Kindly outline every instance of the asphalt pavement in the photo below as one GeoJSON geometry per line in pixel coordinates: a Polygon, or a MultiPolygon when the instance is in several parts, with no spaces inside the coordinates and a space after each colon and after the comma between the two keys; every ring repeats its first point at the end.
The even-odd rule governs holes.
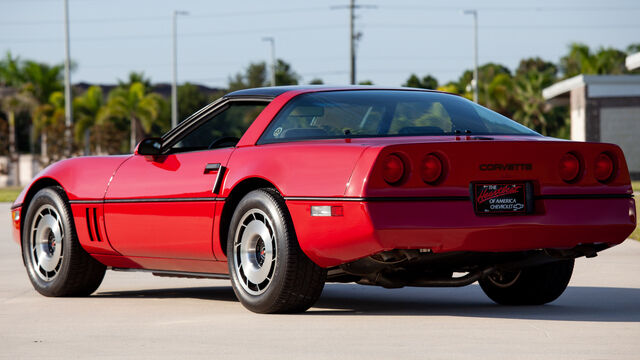
{"type": "Polygon", "coordinates": [[[621,245],[603,252],[596,259],[577,259],[573,280],[562,297],[549,305],[530,307],[506,307],[493,304],[476,284],[461,288],[407,288],[391,290],[352,284],[328,284],[316,306],[304,314],[290,315],[258,315],[245,310],[236,299],[228,281],[214,280],[160,278],[144,273],[107,272],[104,282],[94,295],[86,298],[49,298],[41,296],[32,288],[22,264],[18,245],[11,241],[9,223],[9,204],[0,203],[0,359],[42,358],[52,359],[119,358],[312,359],[640,359],[640,242],[628,240],[621,245]]]}

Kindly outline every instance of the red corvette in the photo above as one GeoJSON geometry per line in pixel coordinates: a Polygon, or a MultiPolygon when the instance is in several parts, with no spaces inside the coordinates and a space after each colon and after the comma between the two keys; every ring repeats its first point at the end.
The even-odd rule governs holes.
{"type": "Polygon", "coordinates": [[[146,271],[163,276],[230,278],[239,301],[250,310],[263,313],[303,311],[315,304],[326,282],[354,282],[391,288],[406,286],[463,286],[477,281],[488,296],[499,304],[545,304],[561,296],[571,277],[575,257],[594,257],[600,251],[623,242],[636,226],[635,208],[627,165],[620,147],[611,144],[572,142],[545,137],[498,114],[455,95],[412,89],[280,87],[234,91],[197,112],[161,138],[143,139],[133,155],[75,158],[59,162],[42,171],[18,198],[12,208],[15,239],[21,246],[24,263],[34,288],[46,296],[86,296],[97,290],[107,269],[146,271]],[[220,124],[232,124],[239,137],[219,132],[220,124]]]}

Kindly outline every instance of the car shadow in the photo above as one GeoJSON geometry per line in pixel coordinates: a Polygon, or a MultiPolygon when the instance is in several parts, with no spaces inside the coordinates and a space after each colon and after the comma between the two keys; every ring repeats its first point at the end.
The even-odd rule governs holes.
{"type": "Polygon", "coordinates": [[[603,322],[640,322],[640,288],[589,287],[569,287],[560,298],[549,304],[541,306],[507,306],[497,305],[487,298],[477,284],[461,288],[418,288],[386,289],[374,287],[354,286],[339,284],[327,285],[321,298],[308,314],[317,314],[328,313],[362,315],[406,315],[480,317],[492,318],[603,322]]]}
{"type": "MultiPolygon", "coordinates": [[[[487,298],[477,284],[461,288],[414,288],[388,289],[351,284],[327,284],[321,297],[313,307],[304,314],[309,316],[322,315],[354,316],[449,316],[483,318],[522,319],[598,322],[640,322],[640,288],[591,287],[570,286],[558,300],[544,306],[505,306],[497,305],[487,298]]],[[[237,300],[230,286],[155,289],[151,290],[99,292],[92,297],[103,298],[158,298],[162,299],[181,298],[191,298],[204,300],[236,302],[237,300]]]]}
{"type": "Polygon", "coordinates": [[[146,298],[161,299],[184,298],[189,298],[205,300],[224,301],[237,301],[235,294],[230,286],[218,286],[214,287],[196,287],[174,288],[153,289],[143,290],[119,291],[97,292],[91,297],[104,298],[146,298]]]}

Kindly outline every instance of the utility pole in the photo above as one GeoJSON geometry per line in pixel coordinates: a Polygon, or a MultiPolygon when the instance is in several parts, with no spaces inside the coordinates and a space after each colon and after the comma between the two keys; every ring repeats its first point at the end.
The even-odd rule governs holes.
{"type": "Polygon", "coordinates": [[[356,50],[357,42],[361,37],[363,33],[359,32],[356,33],[355,28],[355,21],[356,17],[355,12],[356,9],[374,9],[378,7],[374,5],[356,5],[355,0],[350,0],[350,5],[346,6],[335,6],[331,9],[340,9],[349,8],[349,15],[350,23],[349,21],[350,31],[350,84],[355,86],[356,82],[356,50]]]}
{"type": "Polygon", "coordinates": [[[276,81],[276,64],[275,45],[275,41],[274,37],[263,37],[262,39],[263,41],[267,41],[271,43],[271,86],[277,86],[276,81]]]}
{"type": "Polygon", "coordinates": [[[465,10],[464,13],[466,15],[473,15],[474,19],[474,65],[473,88],[473,99],[475,103],[478,103],[478,81],[479,83],[478,74],[478,22],[477,18],[478,18],[477,10],[473,9],[474,10],[465,10]]]}
{"type": "Polygon", "coordinates": [[[64,0],[64,11],[65,33],[65,51],[64,74],[65,98],[65,136],[66,146],[65,153],[67,157],[70,157],[72,152],[72,142],[73,142],[71,129],[73,121],[72,106],[71,81],[70,68],[70,46],[69,27],[68,4],[68,0],[64,0]]]}
{"type": "Polygon", "coordinates": [[[188,15],[188,12],[184,11],[180,11],[174,10],[173,15],[173,21],[172,34],[173,42],[172,65],[172,81],[171,104],[171,128],[175,128],[178,123],[178,116],[177,93],[177,19],[178,15],[188,15]]]}

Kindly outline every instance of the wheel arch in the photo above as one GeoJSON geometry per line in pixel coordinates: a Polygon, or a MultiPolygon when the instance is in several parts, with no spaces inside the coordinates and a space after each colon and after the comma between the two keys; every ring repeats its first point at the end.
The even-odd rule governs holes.
{"type": "MultiPolygon", "coordinates": [[[[42,177],[35,181],[29,188],[25,195],[22,205],[21,213],[26,214],[28,210],[31,201],[37,192],[43,189],[48,187],[57,186],[61,187],[66,195],[66,191],[64,188],[59,182],[54,179],[50,177],[42,177]]],[[[22,239],[24,228],[24,221],[20,221],[20,239],[22,239]]],[[[21,216],[22,220],[26,218],[25,216],[21,216]]]]}
{"type": "Polygon", "coordinates": [[[238,182],[231,190],[224,203],[223,209],[221,213],[219,227],[219,240],[221,248],[225,256],[227,256],[227,240],[230,223],[235,209],[242,198],[251,191],[263,188],[269,188],[273,189],[282,195],[282,193],[273,183],[266,179],[258,177],[250,177],[238,182]]]}

